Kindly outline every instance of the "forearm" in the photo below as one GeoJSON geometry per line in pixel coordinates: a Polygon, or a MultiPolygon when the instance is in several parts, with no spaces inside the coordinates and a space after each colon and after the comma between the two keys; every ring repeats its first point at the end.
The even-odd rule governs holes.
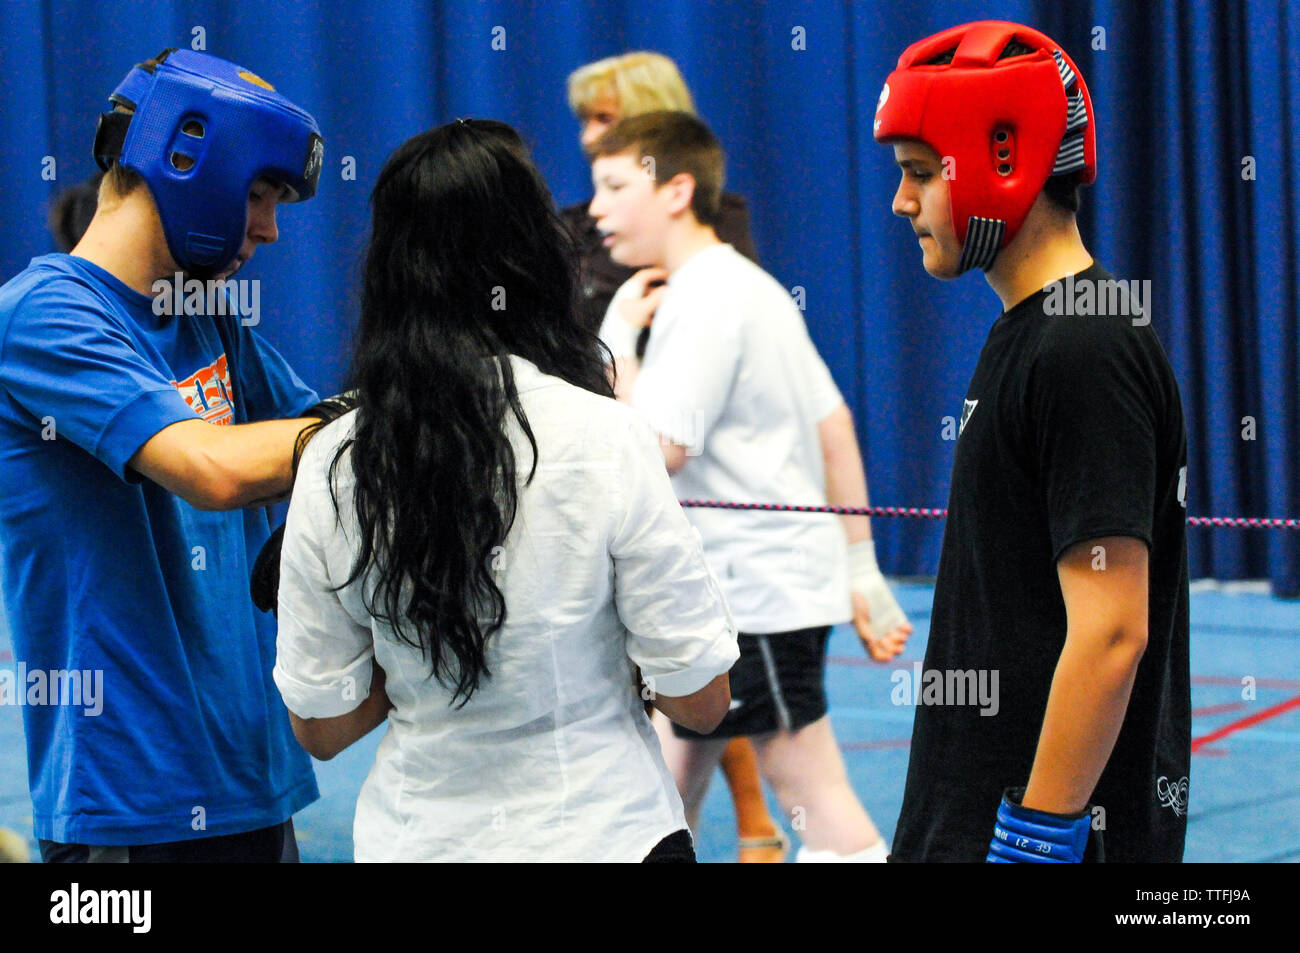
{"type": "Polygon", "coordinates": [[[385,691],[386,680],[382,676],[382,670],[376,666],[368,696],[356,709],[343,715],[330,718],[304,719],[290,713],[291,726],[299,743],[317,760],[328,760],[368,734],[385,721],[392,705],[385,691]]]}
{"type": "MultiPolygon", "coordinates": [[[[826,481],[826,495],[829,506],[864,508],[869,505],[868,491],[863,463],[853,427],[852,418],[846,406],[842,406],[819,425],[820,430],[826,481]]],[[[863,516],[840,516],[849,544],[872,538],[869,518],[863,516]]]]}
{"type": "Polygon", "coordinates": [[[614,381],[615,395],[618,400],[630,405],[632,401],[632,395],[640,367],[640,361],[633,357],[619,357],[614,360],[614,381]]]}
{"type": "Polygon", "coordinates": [[[1145,641],[1118,634],[1108,639],[1092,633],[1086,636],[1068,635],[1054,675],[1036,754],[1023,803],[1025,807],[1060,814],[1076,813],[1086,806],[1107,763],[1123,723],[1145,641]]]}
{"type": "MultiPolygon", "coordinates": [[[[828,505],[836,507],[865,508],[869,505],[865,475],[859,458],[855,457],[851,459],[845,455],[827,461],[826,493],[828,505]]],[[[869,517],[840,515],[849,544],[872,538],[869,517]]]]}
{"type": "Polygon", "coordinates": [[[218,483],[229,488],[224,509],[235,509],[266,504],[283,498],[292,488],[292,460],[295,444],[302,429],[319,422],[314,418],[293,418],[267,421],[220,428],[205,448],[202,465],[210,467],[218,483]]]}
{"type": "Polygon", "coordinates": [[[725,715],[731,702],[728,673],[723,673],[715,678],[702,689],[690,695],[673,698],[656,693],[650,703],[672,721],[698,733],[707,734],[715,729],[725,715]]]}

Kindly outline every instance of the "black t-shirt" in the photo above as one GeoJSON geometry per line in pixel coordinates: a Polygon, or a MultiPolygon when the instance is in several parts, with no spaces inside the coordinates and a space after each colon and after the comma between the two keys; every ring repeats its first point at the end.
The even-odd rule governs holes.
{"type": "MultiPolygon", "coordinates": [[[[1138,537],[1149,546],[1149,633],[1120,735],[1090,802],[1100,808],[1106,861],[1180,861],[1185,841],[1190,745],[1189,602],[1185,530],[1186,435],[1178,387],[1167,357],[1147,318],[1118,314],[1059,314],[1059,303],[1040,291],[1001,315],[991,329],[970,383],[956,443],[949,504],[904,798],[891,856],[900,861],[982,861],[986,855],[1003,789],[1027,785],[1067,621],[1055,563],[1071,544],[1106,536],[1138,537]],[[991,688],[997,672],[996,706],[961,698],[960,687],[973,685],[969,669],[991,688]],[[924,686],[941,678],[953,688],[936,698],[949,704],[925,704],[924,686]]],[[[1113,280],[1096,264],[1063,282],[1064,297],[1079,304],[1083,283],[1113,280]]]]}

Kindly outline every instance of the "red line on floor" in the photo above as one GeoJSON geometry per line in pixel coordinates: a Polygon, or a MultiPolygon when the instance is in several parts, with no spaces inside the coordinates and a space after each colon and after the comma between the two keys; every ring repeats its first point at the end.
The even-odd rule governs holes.
{"type": "Polygon", "coordinates": [[[1194,709],[1192,711],[1192,717],[1205,717],[1228,713],[1246,708],[1246,703],[1242,701],[1236,701],[1216,705],[1212,705],[1194,709]]]}
{"type": "Polygon", "coordinates": [[[1193,753],[1205,745],[1234,733],[1285,713],[1296,708],[1300,708],[1300,696],[1295,696],[1289,700],[1228,724],[1199,738],[1193,739],[1192,749],[1193,753]]]}

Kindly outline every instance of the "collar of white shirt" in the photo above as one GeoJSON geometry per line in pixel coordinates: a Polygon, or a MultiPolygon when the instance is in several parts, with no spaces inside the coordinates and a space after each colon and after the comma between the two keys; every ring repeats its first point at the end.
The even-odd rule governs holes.
{"type": "Polygon", "coordinates": [[[516,393],[522,393],[547,385],[551,382],[548,377],[539,370],[535,364],[513,353],[510,357],[511,367],[514,378],[516,393]]]}

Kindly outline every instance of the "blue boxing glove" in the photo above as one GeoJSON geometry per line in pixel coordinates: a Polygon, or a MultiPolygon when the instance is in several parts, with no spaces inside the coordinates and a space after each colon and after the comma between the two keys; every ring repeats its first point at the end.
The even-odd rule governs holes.
{"type": "Polygon", "coordinates": [[[994,833],[986,859],[987,863],[1082,863],[1091,828],[1091,814],[1087,809],[1074,815],[1061,815],[1026,808],[1021,805],[1025,788],[1015,788],[1005,792],[998,810],[994,833]]]}

